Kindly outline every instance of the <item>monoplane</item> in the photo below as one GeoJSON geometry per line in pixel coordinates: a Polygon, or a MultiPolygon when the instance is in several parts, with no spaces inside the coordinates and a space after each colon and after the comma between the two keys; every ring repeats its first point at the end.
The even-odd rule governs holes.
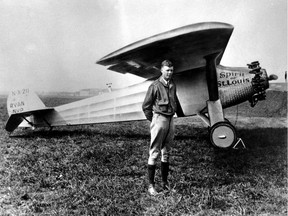
{"type": "Polygon", "coordinates": [[[18,127],[48,127],[115,122],[141,120],[145,119],[142,109],[142,103],[149,85],[162,74],[159,68],[161,62],[166,59],[172,60],[174,67],[174,80],[177,86],[177,94],[179,101],[176,117],[183,117],[197,115],[209,126],[209,134],[211,143],[215,146],[221,148],[228,148],[234,145],[237,140],[237,136],[235,128],[230,122],[225,119],[223,109],[248,101],[254,107],[258,101],[265,99],[265,91],[269,86],[269,81],[278,78],[274,75],[268,76],[266,70],[260,67],[259,62],[255,61],[245,67],[228,67],[220,65],[220,62],[234,28],[231,24],[217,22],[203,22],[182,27],[147,38],[124,47],[98,60],[98,64],[106,66],[110,70],[125,74],[130,73],[147,79],[146,81],[121,89],[56,107],[46,107],[36,94],[27,88],[13,91],[8,95],[7,104],[9,118],[5,127],[8,132],[12,132],[18,127]]]}

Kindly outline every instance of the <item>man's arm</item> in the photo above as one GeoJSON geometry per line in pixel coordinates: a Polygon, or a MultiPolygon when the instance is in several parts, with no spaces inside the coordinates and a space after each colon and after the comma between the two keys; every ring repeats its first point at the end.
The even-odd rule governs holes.
{"type": "Polygon", "coordinates": [[[146,117],[149,121],[152,121],[153,115],[153,105],[155,100],[154,85],[150,85],[146,94],[144,101],[142,105],[142,109],[146,117]]]}

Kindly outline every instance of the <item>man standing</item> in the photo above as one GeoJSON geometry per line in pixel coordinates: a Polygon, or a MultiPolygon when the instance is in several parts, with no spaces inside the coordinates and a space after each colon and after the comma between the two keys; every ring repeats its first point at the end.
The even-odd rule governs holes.
{"type": "Polygon", "coordinates": [[[173,67],[172,63],[168,60],[164,60],[161,65],[161,70],[162,76],[153,82],[149,87],[144,101],[142,107],[144,113],[146,117],[151,123],[150,128],[151,136],[151,140],[149,149],[148,170],[149,185],[148,192],[152,195],[156,195],[155,182],[154,180],[156,167],[156,160],[161,152],[161,171],[163,187],[164,191],[168,189],[168,181],[167,181],[169,170],[169,150],[174,138],[174,128],[173,115],[176,113],[177,105],[176,86],[172,79],[173,71],[173,67]]]}

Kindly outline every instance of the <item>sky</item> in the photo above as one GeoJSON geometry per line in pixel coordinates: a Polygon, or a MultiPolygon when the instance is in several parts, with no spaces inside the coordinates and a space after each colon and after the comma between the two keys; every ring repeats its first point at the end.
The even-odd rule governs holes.
{"type": "Polygon", "coordinates": [[[120,88],[143,81],[143,79],[132,75],[125,75],[107,70],[105,66],[99,65],[95,62],[104,56],[129,44],[157,34],[187,25],[200,22],[215,21],[228,23],[234,25],[234,30],[221,61],[221,65],[228,66],[245,67],[249,63],[256,60],[260,62],[261,67],[266,69],[269,74],[275,74],[279,77],[278,82],[284,82],[284,74],[287,69],[287,0],[156,0],[19,0],[0,0],[0,91],[9,91],[25,87],[38,91],[75,91],[86,88],[106,88],[106,83],[112,83],[112,88],[120,88]]]}

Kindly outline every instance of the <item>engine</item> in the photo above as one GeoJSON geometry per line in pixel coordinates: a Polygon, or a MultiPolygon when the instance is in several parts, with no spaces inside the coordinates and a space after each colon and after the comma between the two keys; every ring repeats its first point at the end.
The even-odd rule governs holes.
{"type": "Polygon", "coordinates": [[[266,91],[269,87],[269,81],[278,79],[276,75],[271,75],[268,77],[266,70],[261,68],[259,62],[255,61],[250,64],[248,64],[248,68],[225,67],[221,65],[217,66],[218,80],[219,95],[223,108],[225,108],[244,102],[248,100],[253,108],[258,101],[265,100],[266,96],[266,91]]]}

